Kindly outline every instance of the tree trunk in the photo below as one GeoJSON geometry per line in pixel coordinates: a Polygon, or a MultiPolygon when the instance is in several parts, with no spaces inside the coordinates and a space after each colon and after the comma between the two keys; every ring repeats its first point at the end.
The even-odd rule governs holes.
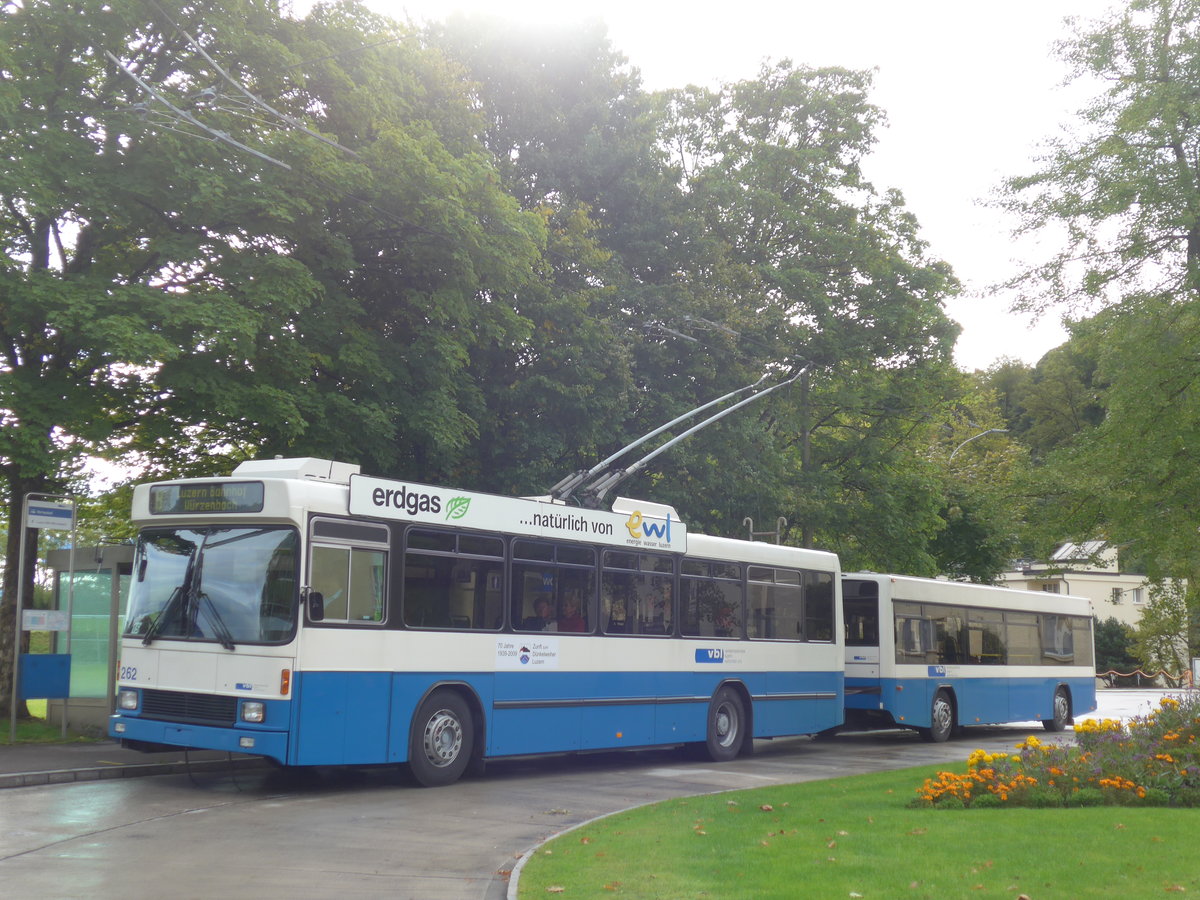
{"type": "MultiPolygon", "coordinates": [[[[37,530],[25,530],[25,572],[20,573],[22,513],[26,494],[44,489],[44,477],[22,478],[9,476],[8,480],[9,496],[8,529],[3,578],[3,592],[0,598],[0,720],[8,720],[12,713],[11,705],[15,664],[14,647],[23,634],[16,620],[16,607],[19,584],[24,583],[20,591],[25,607],[29,608],[33,602],[34,576],[37,560],[37,530]]],[[[17,718],[29,718],[29,711],[24,701],[17,700],[17,718]]]]}

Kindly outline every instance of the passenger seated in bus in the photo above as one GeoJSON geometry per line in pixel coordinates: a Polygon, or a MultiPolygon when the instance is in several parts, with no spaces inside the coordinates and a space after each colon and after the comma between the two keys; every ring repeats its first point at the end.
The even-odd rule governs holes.
{"type": "Polygon", "coordinates": [[[559,629],[554,617],[553,605],[548,597],[544,595],[539,595],[534,602],[535,615],[527,617],[521,621],[519,628],[526,631],[555,631],[559,629]]]}
{"type": "Polygon", "coordinates": [[[606,597],[604,602],[608,612],[608,622],[606,628],[606,632],[619,634],[627,632],[627,621],[626,606],[624,600],[618,599],[613,599],[606,597]]]}
{"type": "Polygon", "coordinates": [[[580,614],[578,597],[575,592],[567,592],[561,602],[561,611],[557,623],[557,630],[561,632],[583,632],[587,630],[586,622],[580,614]]]}
{"type": "Polygon", "coordinates": [[[735,625],[733,614],[731,608],[726,606],[719,609],[714,616],[714,636],[725,637],[733,636],[735,625]]]}

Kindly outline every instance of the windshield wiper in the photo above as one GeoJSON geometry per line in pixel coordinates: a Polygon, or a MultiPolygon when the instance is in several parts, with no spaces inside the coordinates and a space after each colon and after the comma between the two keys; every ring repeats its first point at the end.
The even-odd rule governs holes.
{"type": "MultiPolygon", "coordinates": [[[[148,646],[160,630],[162,625],[168,618],[174,608],[184,595],[184,589],[188,579],[186,573],[184,584],[175,587],[159,614],[148,626],[142,640],[143,646],[148,646]]],[[[188,574],[192,568],[189,563],[188,574]]]]}
{"type": "MultiPolygon", "coordinates": [[[[210,615],[218,641],[226,649],[232,651],[235,647],[231,633],[221,617],[215,604],[206,592],[198,591],[195,597],[200,601],[207,601],[210,615]]],[[[199,611],[197,608],[197,616],[199,611]]]]}
{"type": "Polygon", "coordinates": [[[157,617],[147,629],[142,641],[144,646],[148,646],[161,630],[174,608],[179,605],[179,620],[181,633],[186,632],[187,626],[188,608],[195,599],[194,591],[198,590],[203,550],[208,535],[204,535],[198,544],[193,545],[181,583],[175,587],[157,617]]]}

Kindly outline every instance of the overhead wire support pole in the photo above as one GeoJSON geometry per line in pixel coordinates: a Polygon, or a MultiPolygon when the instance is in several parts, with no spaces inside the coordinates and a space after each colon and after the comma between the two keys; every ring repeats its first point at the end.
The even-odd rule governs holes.
{"type": "Polygon", "coordinates": [[[754,384],[739,388],[701,406],[695,408],[629,443],[586,471],[578,471],[565,478],[551,488],[549,493],[552,498],[560,500],[570,496],[576,489],[604,471],[615,461],[630,451],[686,420],[743,393],[757,388],[771,375],[767,372],[754,384]]]}

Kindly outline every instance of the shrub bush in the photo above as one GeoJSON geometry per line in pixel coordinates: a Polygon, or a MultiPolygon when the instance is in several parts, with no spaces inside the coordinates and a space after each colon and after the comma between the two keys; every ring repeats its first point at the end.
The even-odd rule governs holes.
{"type": "Polygon", "coordinates": [[[966,773],[941,772],[918,788],[914,805],[944,808],[1019,806],[1034,808],[1109,805],[1142,806],[1200,806],[1200,695],[1188,694],[1181,697],[1163,697],[1158,708],[1146,716],[1133,718],[1127,725],[1112,719],[1082,721],[1075,726],[1076,746],[1044,744],[1035,736],[1029,736],[1010,753],[990,754],[978,749],[968,757],[966,773]]]}

